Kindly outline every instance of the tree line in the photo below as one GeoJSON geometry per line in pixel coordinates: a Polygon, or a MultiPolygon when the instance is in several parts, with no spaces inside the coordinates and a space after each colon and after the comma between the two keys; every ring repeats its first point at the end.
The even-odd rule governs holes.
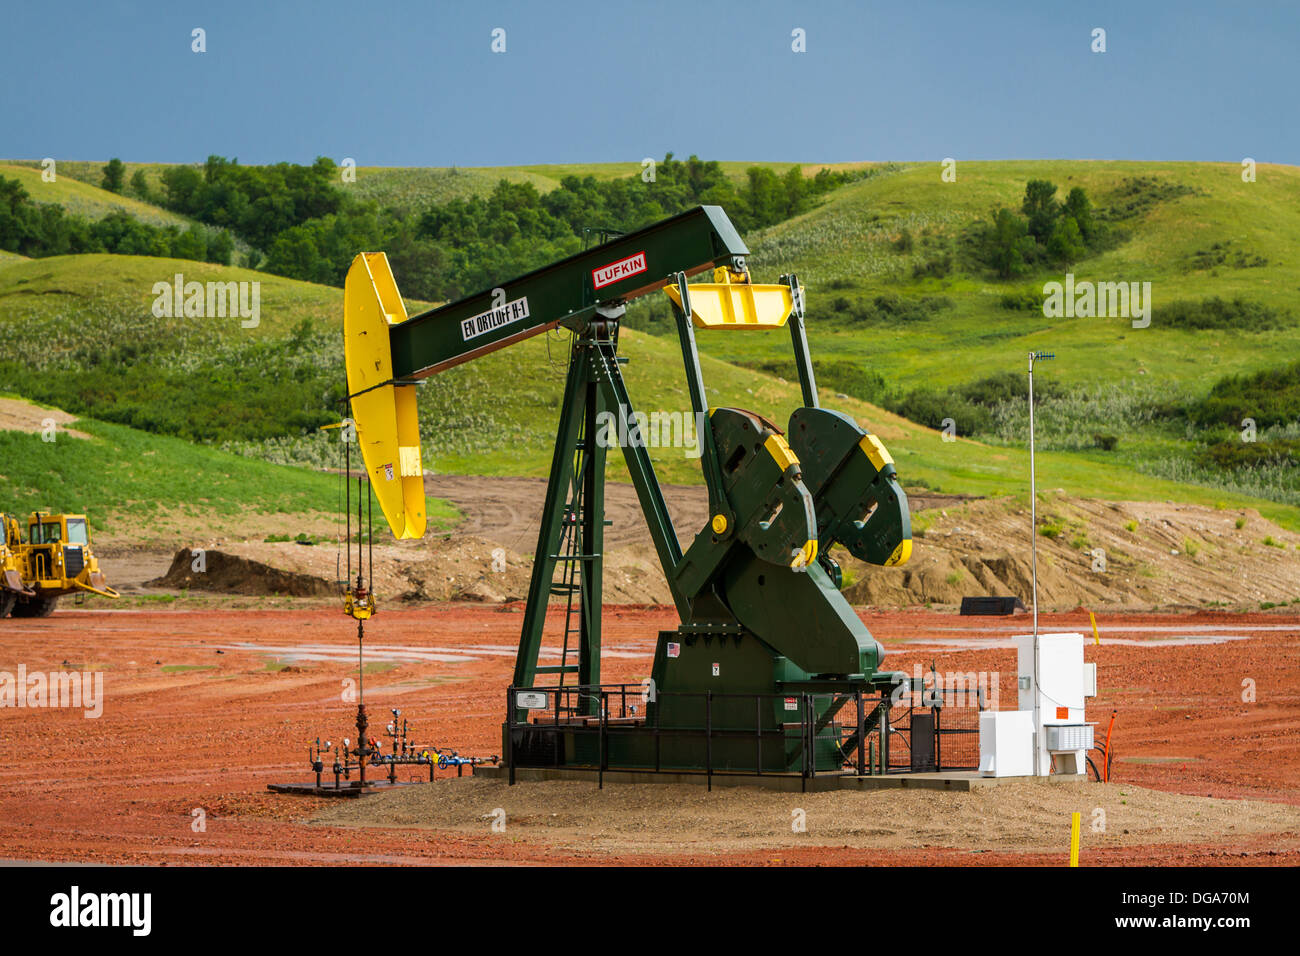
{"type": "Polygon", "coordinates": [[[240,264],[291,278],[340,286],[357,251],[385,249],[404,294],[426,300],[454,299],[576,252],[606,232],[626,232],[701,204],[722,205],[742,233],[774,224],[809,210],[822,195],[867,173],[823,170],[808,178],[797,165],[781,175],[766,167],[750,167],[738,183],[716,161],[676,160],[670,152],[648,175],[602,180],[590,175],[564,177],[557,188],[543,194],[532,185],[501,179],[488,195],[448,201],[415,215],[350,195],[333,160],[322,156],[310,165],[241,166],[237,160],[213,155],[201,166],[170,166],[153,186],[140,169],[127,181],[125,164],[115,157],[102,170],[102,188],[154,203],[203,225],[185,229],[147,225],[123,210],[96,221],[32,199],[17,181],[0,180],[0,247],[31,257],[86,252],[168,256],[230,264],[236,236],[251,248],[240,264]]]}
{"type": "Polygon", "coordinates": [[[233,238],[226,232],[194,226],[184,230],[175,225],[155,226],[141,221],[124,211],[115,211],[98,220],[68,212],[59,204],[35,202],[18,180],[0,176],[0,249],[32,258],[69,254],[96,253],[160,256],[230,264],[234,248],[233,238]]]}
{"type": "Polygon", "coordinates": [[[347,194],[332,160],[322,157],[310,166],[283,165],[247,167],[221,157],[210,157],[202,169],[175,166],[163,173],[161,205],[209,224],[229,228],[263,253],[247,264],[278,275],[339,286],[357,250],[385,249],[404,294],[427,300],[454,299],[499,281],[501,276],[525,272],[578,251],[602,230],[629,231],[700,204],[721,204],[742,232],[773,224],[808,210],[821,195],[864,174],[824,170],[809,178],[796,166],[782,176],[765,167],[750,167],[743,183],[735,184],[717,161],[676,160],[671,153],[655,166],[652,182],[637,176],[601,181],[592,176],[564,176],[558,188],[543,194],[532,185],[501,179],[489,195],[449,200],[416,216],[347,194]]]}

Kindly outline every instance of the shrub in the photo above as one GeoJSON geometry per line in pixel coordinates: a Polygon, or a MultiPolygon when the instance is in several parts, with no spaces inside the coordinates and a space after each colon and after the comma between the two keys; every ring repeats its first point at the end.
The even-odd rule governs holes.
{"type": "Polygon", "coordinates": [[[1259,429],[1300,420],[1300,360],[1247,375],[1232,375],[1222,378],[1213,385],[1206,397],[1189,408],[1187,413],[1194,423],[1202,425],[1225,424],[1238,429],[1245,418],[1252,418],[1259,429]]]}
{"type": "Polygon", "coordinates": [[[917,322],[931,318],[941,312],[952,307],[952,300],[942,296],[930,296],[917,298],[903,297],[896,294],[876,295],[870,302],[851,303],[845,297],[837,297],[832,303],[832,307],[837,314],[853,322],[867,324],[891,324],[917,322]]]}
{"type": "MultiPolygon", "coordinates": [[[[942,429],[946,419],[951,419],[962,436],[992,431],[995,421],[995,411],[1003,408],[1009,403],[1027,403],[1027,378],[1016,373],[1004,372],[940,392],[917,388],[901,396],[889,398],[884,403],[889,410],[932,428],[942,429]]],[[[1051,379],[1042,379],[1035,386],[1035,402],[1037,406],[1047,399],[1063,394],[1064,388],[1051,379]]]]}
{"type": "Polygon", "coordinates": [[[992,421],[989,409],[949,393],[938,393],[918,388],[901,397],[888,399],[885,404],[888,409],[909,419],[934,429],[944,429],[946,420],[952,420],[959,434],[966,436],[988,430],[992,421]]]}
{"type": "Polygon", "coordinates": [[[862,362],[840,359],[836,359],[817,363],[815,373],[819,389],[827,389],[845,393],[874,404],[879,404],[884,401],[887,391],[887,382],[881,374],[868,368],[862,362]]]}
{"type": "Polygon", "coordinates": [[[1105,217],[1114,220],[1128,219],[1144,214],[1159,203],[1168,201],[1197,192],[1194,188],[1183,184],[1162,180],[1154,176],[1126,177],[1112,196],[1113,204],[1105,211],[1105,217]]]}
{"type": "Polygon", "coordinates": [[[944,278],[951,274],[953,267],[953,257],[951,253],[947,252],[935,257],[913,266],[913,278],[944,278]]]}
{"type": "Polygon", "coordinates": [[[1253,332],[1286,327],[1292,324],[1290,312],[1269,307],[1237,296],[1228,301],[1216,296],[1200,300],[1178,300],[1160,308],[1154,318],[1162,324],[1170,327],[1195,330],[1218,329],[1253,332]]]}
{"type": "Polygon", "coordinates": [[[1226,440],[1213,441],[1197,451],[1196,458],[1200,463],[1227,469],[1256,468],[1269,465],[1293,466],[1300,463],[1300,441],[1283,439],[1268,441],[1245,442],[1235,438],[1226,440]]]}
{"type": "Polygon", "coordinates": [[[1002,308],[1014,311],[1020,311],[1041,312],[1045,300],[1040,290],[1034,289],[1021,289],[1003,293],[999,298],[999,304],[1002,308]]]}

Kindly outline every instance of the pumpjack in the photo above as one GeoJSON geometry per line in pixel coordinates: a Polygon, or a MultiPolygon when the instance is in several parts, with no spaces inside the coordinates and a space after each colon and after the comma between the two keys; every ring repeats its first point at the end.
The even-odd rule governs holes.
{"type": "MultiPolygon", "coordinates": [[[[900,676],[880,669],[884,651],[840,592],[841,570],[829,552],[835,543],[871,565],[900,566],[912,553],[908,504],[889,451],[851,416],[821,406],[805,330],[804,289],[792,273],[769,285],[753,282],[745,260],[750,252],[720,206],[700,206],[446,305],[408,317],[384,253],[360,253],[346,276],[344,329],[347,384],[360,452],[382,512],[396,538],[419,538],[425,529],[425,502],[415,386],[429,376],[559,327],[572,333],[571,351],[505,724],[507,754],[526,750],[528,711],[551,699],[575,727],[601,714],[600,675],[605,466],[608,441],[598,440],[601,422],[622,422],[630,439],[619,443],[680,620],[678,627],[658,635],[645,711],[602,745],[602,766],[723,767],[762,772],[790,770],[796,757],[781,732],[796,715],[824,726],[847,700],[886,692],[900,676]],[[661,289],[672,303],[692,412],[700,423],[701,463],[710,516],[683,551],[643,439],[621,370],[620,329],[629,302],[661,289]],[[803,401],[784,430],[755,411],[708,405],[695,333],[755,331],[789,329],[803,401]],[[555,593],[568,597],[577,628],[566,625],[561,664],[539,665],[548,602],[555,593]],[[759,742],[662,734],[663,729],[704,725],[757,732],[759,742]],[[688,281],[711,270],[711,282],[688,281]]],[[[817,740],[817,769],[836,769],[846,760],[843,746],[817,740]]],[[[554,755],[555,763],[583,762],[589,739],[576,734],[554,755]]]]}

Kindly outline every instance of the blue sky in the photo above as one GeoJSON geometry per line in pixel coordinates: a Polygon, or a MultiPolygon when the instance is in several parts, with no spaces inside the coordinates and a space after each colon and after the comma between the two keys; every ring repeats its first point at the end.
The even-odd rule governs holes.
{"type": "Polygon", "coordinates": [[[1051,158],[1300,162],[1297,88],[1300,3],[858,3],[609,1],[481,2],[135,2],[9,4],[0,17],[0,157],[192,162],[214,153],[252,163],[353,157],[359,165],[491,165],[638,160],[671,152],[714,159],[826,161],[1051,158]],[[206,30],[207,53],[191,52],[191,29],[206,30]],[[1107,53],[1090,51],[1095,27],[1106,29],[1107,53]],[[492,53],[492,30],[506,30],[506,53],[492,53]],[[807,52],[791,52],[793,29],[805,30],[807,52]]]}

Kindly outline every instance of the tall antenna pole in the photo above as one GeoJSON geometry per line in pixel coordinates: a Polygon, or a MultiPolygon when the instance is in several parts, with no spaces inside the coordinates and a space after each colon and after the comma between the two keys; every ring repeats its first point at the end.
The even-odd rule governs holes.
{"type": "Polygon", "coordinates": [[[1036,546],[1037,533],[1036,518],[1035,434],[1033,387],[1033,372],[1036,353],[1029,353],[1028,372],[1029,436],[1031,495],[1031,545],[1033,634],[1037,649],[1038,626],[1037,577],[1036,546]]]}
{"type": "Polygon", "coordinates": [[[1035,776],[1041,775],[1041,750],[1038,735],[1041,731],[1039,671],[1039,641],[1036,545],[1038,535],[1036,517],[1035,429],[1034,420],[1033,375],[1035,360],[1055,358],[1053,354],[1038,351],[1029,353],[1028,362],[1029,438],[1031,497],[1031,564],[1033,619],[1033,689],[1034,755],[1035,776]]]}

